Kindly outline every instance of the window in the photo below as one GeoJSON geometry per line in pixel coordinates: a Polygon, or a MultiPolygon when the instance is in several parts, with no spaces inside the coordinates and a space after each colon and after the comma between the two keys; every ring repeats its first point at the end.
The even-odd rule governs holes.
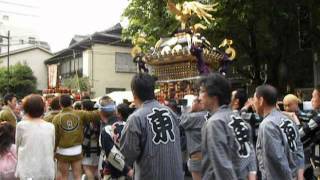
{"type": "Polygon", "coordinates": [[[2,19],[8,21],[9,20],[9,16],[7,15],[3,15],[2,19]]]}
{"type": "Polygon", "coordinates": [[[30,37],[28,38],[29,40],[30,45],[31,44],[35,44],[36,42],[36,38],[34,37],[30,37]]]}
{"type": "Polygon", "coordinates": [[[79,69],[79,58],[76,58],[75,61],[75,70],[78,71],[79,69]]]}
{"type": "Polygon", "coordinates": [[[127,89],[123,88],[106,88],[106,94],[108,94],[115,91],[124,91],[127,89]]]}
{"type": "Polygon", "coordinates": [[[70,61],[71,65],[71,73],[75,72],[75,59],[73,59],[70,61]]]}
{"type": "Polygon", "coordinates": [[[66,60],[62,62],[61,67],[61,75],[64,77],[66,77],[70,76],[70,61],[68,60],[66,60]]]}
{"type": "Polygon", "coordinates": [[[67,59],[65,59],[61,62],[60,69],[61,76],[64,78],[72,77],[77,74],[78,74],[79,77],[82,77],[82,61],[83,61],[82,57],[78,57],[74,59],[73,58],[67,59]]]}
{"type": "Polygon", "coordinates": [[[135,63],[134,63],[130,54],[128,53],[120,53],[116,52],[115,61],[115,72],[122,73],[136,73],[137,71],[137,67],[135,63]]]}

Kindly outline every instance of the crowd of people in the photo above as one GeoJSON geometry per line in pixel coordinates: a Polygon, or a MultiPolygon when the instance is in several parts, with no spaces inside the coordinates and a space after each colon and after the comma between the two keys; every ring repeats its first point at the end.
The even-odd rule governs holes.
{"type": "Polygon", "coordinates": [[[114,152],[118,147],[119,138],[127,118],[132,110],[129,105],[124,103],[116,106],[110,97],[106,96],[102,97],[99,102],[95,103],[86,97],[81,101],[73,103],[73,98],[69,95],[63,95],[53,98],[47,108],[44,98],[40,95],[32,94],[26,97],[22,101],[22,119],[18,120],[16,111],[17,99],[14,94],[8,94],[4,96],[4,105],[0,113],[0,180],[27,179],[45,180],[54,179],[68,179],[69,175],[69,169],[71,166],[73,179],[81,179],[83,169],[87,179],[91,180],[103,177],[107,180],[109,176],[113,178],[132,176],[133,171],[128,168],[126,172],[122,172],[116,161],[112,162],[108,162],[107,156],[112,160],[117,157],[120,152],[114,152]],[[102,141],[100,141],[100,133],[102,141]]]}
{"type": "Polygon", "coordinates": [[[18,179],[23,180],[48,180],[52,179],[64,180],[68,179],[70,168],[74,180],[83,179],[83,172],[87,179],[122,180],[128,179],[143,180],[183,180],[189,171],[194,180],[209,180],[213,179],[222,180],[254,180],[259,179],[266,180],[310,180],[317,179],[320,175],[320,87],[316,87],[313,91],[311,100],[313,111],[303,112],[299,107],[300,100],[293,94],[286,95],[283,100],[283,110],[278,105],[278,93],[275,87],[268,85],[261,85],[256,88],[253,97],[248,98],[245,90],[241,89],[232,90],[230,83],[224,76],[217,74],[211,74],[200,79],[199,95],[195,97],[190,108],[179,111],[172,103],[164,104],[159,103],[155,97],[155,78],[147,74],[141,73],[134,76],[131,82],[131,88],[134,100],[131,104],[126,102],[117,106],[110,97],[104,96],[97,102],[92,102],[89,97],[75,103],[70,95],[61,95],[53,99],[47,108],[43,96],[32,94],[22,99],[21,113],[16,113],[17,99],[14,94],[7,94],[4,98],[4,105],[0,113],[0,180],[18,179]],[[188,168],[183,168],[185,160],[188,168]]]}

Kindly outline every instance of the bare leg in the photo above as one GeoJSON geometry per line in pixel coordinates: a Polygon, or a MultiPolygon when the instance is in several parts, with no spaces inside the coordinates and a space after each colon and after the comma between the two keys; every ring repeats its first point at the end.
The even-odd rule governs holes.
{"type": "Polygon", "coordinates": [[[201,173],[197,171],[192,171],[194,172],[191,172],[193,180],[201,180],[201,173]]]}
{"type": "Polygon", "coordinates": [[[82,160],[77,160],[79,161],[74,161],[71,163],[72,171],[74,178],[74,180],[81,180],[81,172],[82,174],[81,164],[82,160]]]}
{"type": "Polygon", "coordinates": [[[61,161],[58,160],[58,171],[59,171],[58,175],[57,180],[67,180],[68,178],[68,173],[69,163],[68,163],[61,161]]]}
{"type": "Polygon", "coordinates": [[[94,180],[96,175],[97,175],[97,171],[98,167],[96,166],[92,166],[84,165],[83,168],[86,175],[88,179],[89,180],[94,180]]]}
{"type": "Polygon", "coordinates": [[[248,177],[248,180],[257,180],[257,176],[256,178],[257,175],[254,173],[250,173],[248,177]]]}

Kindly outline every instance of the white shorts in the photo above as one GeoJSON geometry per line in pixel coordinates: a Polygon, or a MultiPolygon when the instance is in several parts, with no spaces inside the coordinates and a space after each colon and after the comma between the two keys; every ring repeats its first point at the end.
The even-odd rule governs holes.
{"type": "Polygon", "coordinates": [[[99,160],[99,156],[95,153],[90,154],[90,157],[88,157],[84,156],[82,160],[82,165],[93,166],[98,166],[99,160]]]}

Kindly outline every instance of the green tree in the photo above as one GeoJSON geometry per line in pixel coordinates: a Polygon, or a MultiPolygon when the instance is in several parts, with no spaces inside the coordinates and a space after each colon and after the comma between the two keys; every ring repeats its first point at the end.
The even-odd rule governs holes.
{"type": "Polygon", "coordinates": [[[171,14],[169,14],[166,8],[166,0],[159,0],[155,1],[149,0],[132,0],[129,5],[125,10],[123,16],[129,18],[129,27],[123,30],[123,35],[124,39],[130,39],[139,36],[140,33],[144,33],[146,35],[146,39],[148,43],[147,48],[152,46],[158,41],[160,37],[164,37],[169,36],[175,31],[179,24],[171,14]]]}
{"type": "Polygon", "coordinates": [[[74,76],[70,78],[65,79],[63,82],[63,86],[67,87],[73,91],[77,91],[80,90],[82,92],[89,91],[90,89],[90,84],[89,77],[77,77],[77,75],[74,76]]]}
{"type": "MultiPolygon", "coordinates": [[[[312,52],[320,50],[320,1],[316,0],[293,0],[289,1],[267,0],[207,0],[201,2],[210,3],[219,2],[218,10],[211,14],[217,19],[202,33],[217,47],[224,38],[232,39],[238,55],[237,59],[233,64],[236,70],[243,76],[252,80],[254,86],[262,83],[264,79],[260,76],[262,68],[267,65],[267,82],[276,86],[284,93],[288,85],[293,88],[296,86],[306,86],[311,87],[313,83],[312,64],[312,52]],[[309,15],[307,25],[301,27],[301,10],[305,10],[309,15]],[[303,30],[305,34],[304,36],[306,47],[300,47],[299,38],[299,33],[303,30]],[[252,69],[251,74],[245,69],[246,65],[251,65],[252,69]]],[[[146,34],[148,38],[150,47],[162,36],[168,36],[179,27],[179,23],[174,19],[174,15],[169,14],[166,8],[166,0],[153,1],[151,0],[132,0],[123,15],[129,19],[129,24],[128,28],[124,30],[124,37],[127,38],[133,37],[142,32],[146,34]]],[[[172,0],[177,3],[182,0],[172,0]]]]}
{"type": "Polygon", "coordinates": [[[31,93],[35,93],[36,91],[36,86],[37,80],[33,73],[31,69],[28,65],[18,63],[18,64],[11,66],[10,67],[10,81],[8,80],[9,78],[8,77],[7,68],[3,67],[4,68],[0,68],[0,92],[2,96],[6,94],[7,92],[8,82],[9,84],[9,90],[17,95],[18,98],[22,98],[27,95],[31,93]]]}

